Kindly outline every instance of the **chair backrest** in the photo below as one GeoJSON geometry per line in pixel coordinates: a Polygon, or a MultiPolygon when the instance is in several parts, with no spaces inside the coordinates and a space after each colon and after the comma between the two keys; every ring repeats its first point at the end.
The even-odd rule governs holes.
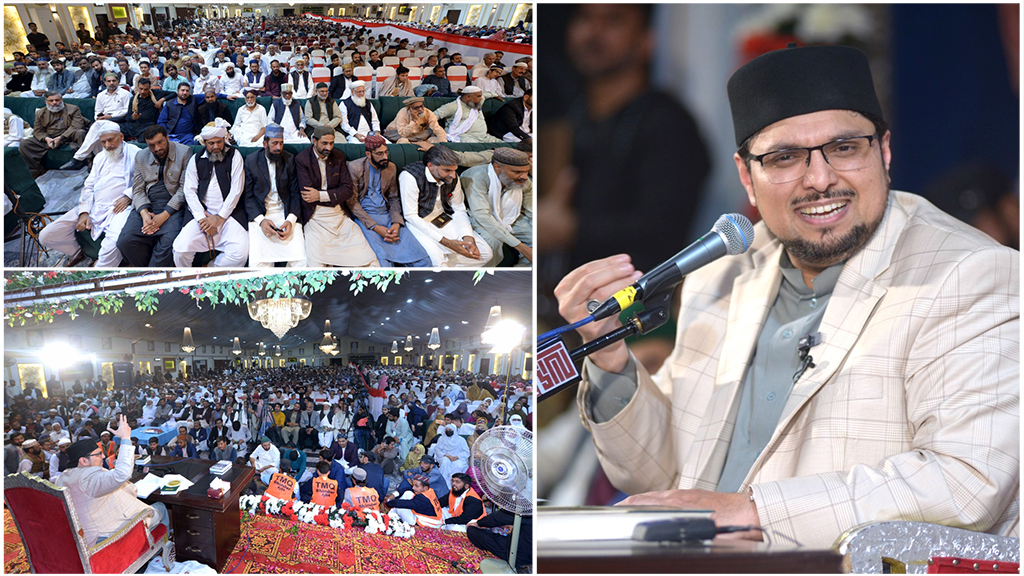
{"type": "Polygon", "coordinates": [[[317,67],[312,70],[311,75],[314,83],[323,82],[330,83],[331,79],[331,70],[325,67],[317,67]]]}
{"type": "Polygon", "coordinates": [[[386,56],[382,58],[382,61],[385,66],[389,66],[393,68],[397,68],[400,63],[399,57],[395,56],[386,56]]]}
{"type": "Polygon", "coordinates": [[[426,50],[416,50],[414,54],[414,56],[418,58],[423,59],[428,58],[431,53],[430,51],[426,50]]]}
{"type": "Polygon", "coordinates": [[[467,84],[467,70],[466,66],[450,66],[447,71],[447,77],[450,82],[453,91],[465,87],[467,84]]]}
{"type": "Polygon", "coordinates": [[[420,59],[415,57],[407,57],[402,60],[402,65],[406,67],[411,69],[413,67],[420,67],[421,63],[420,59]]]}
{"type": "Polygon", "coordinates": [[[387,78],[396,75],[396,69],[386,66],[380,66],[376,72],[376,76],[378,81],[382,81],[387,78]]]}
{"type": "Polygon", "coordinates": [[[409,50],[397,50],[396,55],[399,59],[404,58],[412,56],[412,52],[409,50]]]}
{"type": "Polygon", "coordinates": [[[355,48],[359,51],[364,54],[370,50],[369,45],[364,44],[360,44],[355,48]]]}
{"type": "Polygon", "coordinates": [[[4,501],[10,510],[27,554],[32,571],[36,573],[85,573],[85,552],[87,547],[83,537],[75,534],[84,534],[73,512],[67,488],[61,488],[25,473],[8,475],[4,480],[4,501]]]}
{"type": "Polygon", "coordinates": [[[315,49],[317,50],[312,50],[310,54],[311,58],[314,57],[318,57],[323,58],[325,55],[325,51],[321,49],[315,49]]]}
{"type": "Polygon", "coordinates": [[[414,88],[422,83],[422,73],[420,67],[413,67],[409,69],[409,79],[411,84],[414,88]]]}
{"type": "Polygon", "coordinates": [[[471,79],[474,80],[485,75],[489,69],[484,67],[477,67],[472,69],[471,75],[471,79]]]}
{"type": "Polygon", "coordinates": [[[359,66],[354,68],[353,73],[358,79],[366,82],[370,82],[373,80],[374,70],[371,66],[359,66]]]}
{"type": "Polygon", "coordinates": [[[325,67],[325,58],[316,56],[312,56],[310,60],[311,66],[315,68],[318,67],[325,67]]]}
{"type": "Polygon", "coordinates": [[[481,61],[481,57],[471,56],[463,56],[463,63],[468,67],[474,66],[481,61]]]}

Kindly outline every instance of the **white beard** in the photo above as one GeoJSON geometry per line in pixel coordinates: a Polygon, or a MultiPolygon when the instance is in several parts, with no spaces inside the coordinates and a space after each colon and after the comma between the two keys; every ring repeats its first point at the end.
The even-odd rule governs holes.
{"type": "Polygon", "coordinates": [[[123,143],[113,150],[104,150],[108,161],[116,161],[120,160],[123,156],[124,150],[124,145],[123,143]]]}
{"type": "Polygon", "coordinates": [[[288,99],[282,98],[282,100],[285,105],[286,106],[290,106],[292,102],[292,100],[293,99],[289,98],[288,99]]]}
{"type": "Polygon", "coordinates": [[[359,108],[365,107],[366,103],[366,99],[365,96],[361,97],[358,97],[353,94],[351,97],[354,104],[355,103],[359,108]]]}

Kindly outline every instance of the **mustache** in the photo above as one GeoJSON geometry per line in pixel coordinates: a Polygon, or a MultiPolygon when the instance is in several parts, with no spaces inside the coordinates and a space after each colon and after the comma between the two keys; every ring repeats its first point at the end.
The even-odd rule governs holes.
{"type": "Polygon", "coordinates": [[[794,199],[790,202],[791,206],[796,206],[802,204],[820,201],[829,199],[850,198],[854,198],[858,195],[855,190],[846,188],[848,189],[830,189],[820,193],[814,193],[794,199]]]}

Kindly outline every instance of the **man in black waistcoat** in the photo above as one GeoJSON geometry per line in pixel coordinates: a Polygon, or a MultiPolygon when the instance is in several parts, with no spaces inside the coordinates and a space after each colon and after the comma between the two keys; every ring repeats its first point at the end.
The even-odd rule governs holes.
{"type": "Polygon", "coordinates": [[[250,247],[250,267],[271,267],[277,262],[287,262],[290,267],[304,267],[306,263],[302,226],[298,221],[301,214],[301,201],[293,156],[283,149],[283,130],[279,125],[269,124],[263,139],[264,148],[247,156],[244,162],[245,182],[243,195],[247,218],[250,247]]]}
{"type": "Polygon", "coordinates": [[[182,82],[176,89],[177,97],[164,105],[157,122],[167,130],[171,141],[189,145],[197,144],[194,137],[205,123],[199,118],[198,104],[191,94],[191,85],[182,82]]]}
{"type": "Polygon", "coordinates": [[[245,226],[246,219],[244,205],[241,200],[244,183],[243,157],[236,148],[228,146],[225,141],[230,124],[220,118],[202,129],[199,136],[205,148],[204,153],[191,157],[185,171],[184,190],[188,210],[184,217],[185,222],[173,245],[173,256],[176,267],[190,267],[196,252],[220,250],[212,265],[219,267],[232,267],[243,266],[248,256],[248,236],[245,226]]]}

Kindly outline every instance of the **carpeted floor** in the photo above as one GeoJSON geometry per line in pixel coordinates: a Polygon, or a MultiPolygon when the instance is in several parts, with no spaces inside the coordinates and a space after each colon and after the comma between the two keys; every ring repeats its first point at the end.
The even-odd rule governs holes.
{"type": "MultiPolygon", "coordinates": [[[[229,573],[405,573],[456,573],[462,571],[478,574],[480,560],[493,556],[474,547],[462,533],[423,528],[418,528],[416,536],[410,539],[368,534],[360,530],[343,530],[303,524],[261,515],[242,523],[242,535],[225,568],[229,573]],[[458,561],[458,568],[451,564],[458,561]]],[[[29,573],[27,557],[9,512],[4,509],[4,573],[29,573]]]]}

